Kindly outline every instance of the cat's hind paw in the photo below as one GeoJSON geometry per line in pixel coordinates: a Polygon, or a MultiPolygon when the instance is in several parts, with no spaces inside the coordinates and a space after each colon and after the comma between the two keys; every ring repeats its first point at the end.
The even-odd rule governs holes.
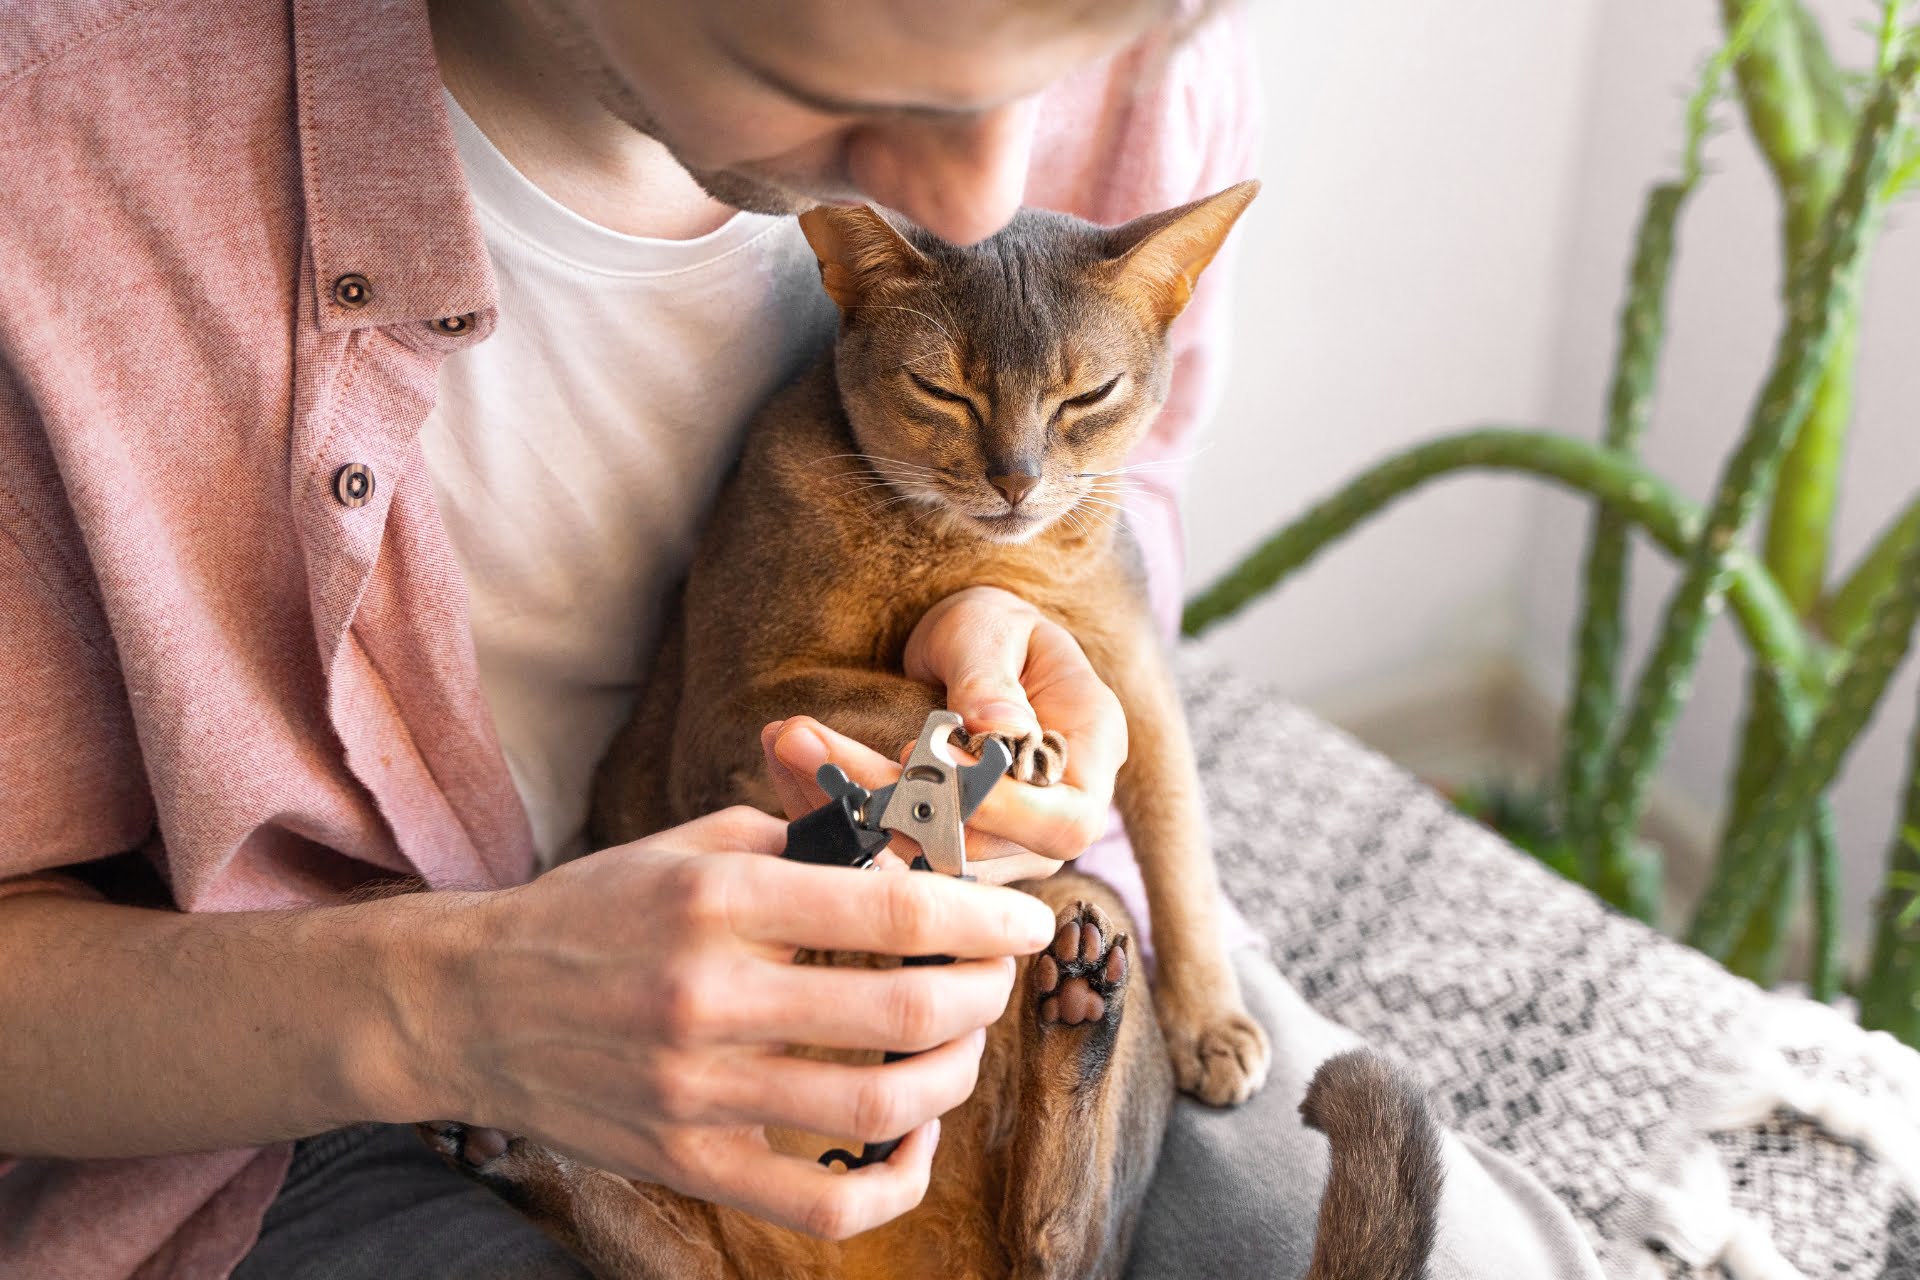
{"type": "Polygon", "coordinates": [[[1067,758],[1067,745],[1063,736],[1054,731],[1038,731],[1024,735],[1016,735],[999,732],[988,732],[969,735],[960,745],[977,757],[988,740],[998,740],[1008,749],[1011,759],[1007,775],[1017,781],[1039,786],[1051,786],[1063,777],[1067,758]]]}

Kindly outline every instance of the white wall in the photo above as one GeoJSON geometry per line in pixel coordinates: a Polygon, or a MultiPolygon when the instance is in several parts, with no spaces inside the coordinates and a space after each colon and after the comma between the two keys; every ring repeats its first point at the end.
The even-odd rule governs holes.
{"type": "MultiPolygon", "coordinates": [[[[1366,462],[1441,425],[1495,416],[1537,420],[1547,407],[1558,317],[1557,288],[1597,0],[1461,0],[1444,6],[1414,0],[1332,5],[1254,0],[1268,99],[1268,134],[1259,174],[1268,185],[1239,228],[1235,372],[1211,445],[1197,459],[1188,516],[1190,581],[1204,583],[1281,520],[1366,462]]],[[[1432,495],[1346,543],[1287,591],[1218,633],[1219,646],[1246,668],[1309,700],[1348,697],[1387,676],[1505,650],[1515,637],[1529,495],[1514,481],[1469,480],[1432,495]]]]}
{"type": "MultiPolygon", "coordinates": [[[[1683,100],[1718,33],[1713,0],[1474,0],[1443,6],[1412,0],[1337,6],[1255,0],[1269,99],[1269,134],[1260,175],[1269,185],[1241,228],[1236,369],[1211,447],[1197,459],[1189,520],[1191,581],[1203,584],[1270,529],[1377,456],[1450,427],[1481,422],[1535,423],[1597,436],[1630,237],[1645,189],[1678,164],[1683,100]]],[[[1522,480],[1473,478],[1430,489],[1334,550],[1282,593],[1216,633],[1217,646],[1241,666],[1321,709],[1347,709],[1429,686],[1458,687],[1460,670],[1504,657],[1523,663],[1542,690],[1563,691],[1586,508],[1522,480]]],[[[1667,372],[1649,459],[1687,493],[1704,496],[1761,378],[1778,323],[1774,195],[1743,133],[1734,129],[1716,140],[1713,176],[1684,225],[1667,372]]],[[[1897,215],[1877,253],[1870,285],[1861,393],[1837,549],[1846,564],[1920,479],[1920,200],[1897,215]]],[[[1860,935],[1889,834],[1915,696],[1911,670],[1839,789],[1850,911],[1860,935]]],[[[1717,806],[1743,695],[1742,651],[1722,625],[1675,750],[1668,781],[1698,806],[1717,806]]],[[[1861,64],[1863,0],[1814,0],[1848,59],[1861,64]]],[[[1632,601],[1637,635],[1651,632],[1671,579],[1644,554],[1632,601]]]]}
{"type": "MultiPolygon", "coordinates": [[[[1718,35],[1713,3],[1666,0],[1612,0],[1600,22],[1575,217],[1547,417],[1566,431],[1597,436],[1611,358],[1622,265],[1645,185],[1674,166],[1679,144],[1679,94],[1718,35]]],[[[1671,314],[1674,327],[1648,460],[1696,499],[1705,498],[1763,377],[1780,321],[1776,202],[1769,179],[1742,128],[1719,137],[1710,154],[1717,170],[1684,223],[1671,314]]],[[[1848,565],[1883,523],[1920,487],[1920,225],[1920,203],[1910,202],[1895,215],[1872,262],[1864,330],[1860,396],[1838,530],[1838,564],[1848,565]]],[[[1866,939],[1867,912],[1892,832],[1916,700],[1911,669],[1855,757],[1837,795],[1847,872],[1846,900],[1857,943],[1866,939]]],[[[1573,624],[1585,516],[1569,502],[1536,498],[1526,540],[1533,549],[1525,580],[1525,658],[1547,687],[1559,692],[1567,676],[1567,637],[1573,624]]],[[[1721,624],[1677,740],[1667,779],[1701,805],[1719,806],[1746,688],[1743,651],[1726,623],[1721,624]]],[[[1866,66],[1870,52],[1855,25],[1868,8],[1855,0],[1812,0],[1846,65],[1866,66]]],[[[1649,554],[1633,594],[1632,621],[1643,639],[1656,627],[1673,576],[1649,554]]],[[[1723,118],[1737,124],[1731,103],[1723,118]]]]}

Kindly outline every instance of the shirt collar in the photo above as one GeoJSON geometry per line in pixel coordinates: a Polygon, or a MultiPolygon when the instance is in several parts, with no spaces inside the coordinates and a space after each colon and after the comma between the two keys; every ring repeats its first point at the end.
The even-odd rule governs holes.
{"type": "Polygon", "coordinates": [[[319,327],[331,331],[431,320],[492,310],[497,298],[493,274],[447,118],[424,0],[293,0],[294,61],[306,215],[319,327]],[[364,289],[341,283],[354,276],[364,289]]]}

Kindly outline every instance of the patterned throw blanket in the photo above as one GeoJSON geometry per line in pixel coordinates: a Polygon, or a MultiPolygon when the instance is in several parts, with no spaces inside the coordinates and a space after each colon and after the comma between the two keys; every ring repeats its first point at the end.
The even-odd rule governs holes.
{"type": "Polygon", "coordinates": [[[1446,1121],[1519,1159],[1567,1202],[1592,1239],[1611,1277],[1730,1277],[1734,1280],[1920,1280],[1920,1055],[1813,1002],[1764,993],[1698,954],[1614,913],[1457,813],[1409,775],[1335,730],[1202,657],[1183,655],[1182,680],[1208,796],[1216,852],[1228,892],[1269,941],[1279,967],[1313,1005],[1405,1062],[1428,1086],[1446,1121]]]}

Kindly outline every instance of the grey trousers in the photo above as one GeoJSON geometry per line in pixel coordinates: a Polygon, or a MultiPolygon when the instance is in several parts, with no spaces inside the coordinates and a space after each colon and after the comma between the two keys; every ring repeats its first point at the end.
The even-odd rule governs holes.
{"type": "MultiPolygon", "coordinates": [[[[1233,957],[1249,1007],[1268,1030],[1276,1050],[1275,1070],[1266,1088],[1243,1108],[1219,1112],[1182,1098],[1176,1106],[1137,1235],[1126,1280],[1240,1279],[1299,1280],[1307,1268],[1328,1161],[1325,1139],[1302,1124],[1295,1109],[1317,1064],[1359,1042],[1352,1034],[1312,1012],[1258,948],[1244,948],[1233,957]]],[[[587,1273],[502,1202],[446,1167],[405,1127],[362,1126],[300,1143],[286,1185],[268,1212],[258,1244],[235,1272],[236,1280],[480,1280],[571,1280],[587,1273]]],[[[1568,1212],[1544,1187],[1505,1157],[1467,1138],[1449,1134],[1446,1144],[1446,1188],[1432,1280],[1601,1280],[1601,1270],[1568,1212]]]]}

